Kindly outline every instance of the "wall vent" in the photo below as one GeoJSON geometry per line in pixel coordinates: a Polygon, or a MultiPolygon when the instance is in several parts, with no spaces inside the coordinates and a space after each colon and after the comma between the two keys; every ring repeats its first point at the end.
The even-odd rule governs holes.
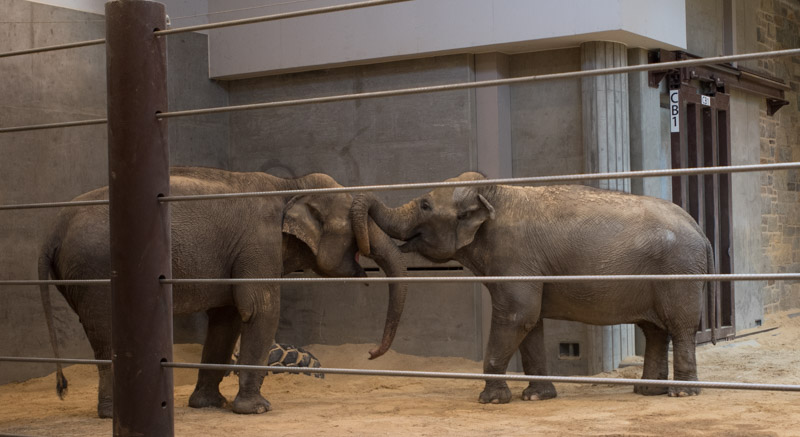
{"type": "Polygon", "coordinates": [[[576,359],[580,358],[580,343],[559,343],[559,359],[576,359]]]}

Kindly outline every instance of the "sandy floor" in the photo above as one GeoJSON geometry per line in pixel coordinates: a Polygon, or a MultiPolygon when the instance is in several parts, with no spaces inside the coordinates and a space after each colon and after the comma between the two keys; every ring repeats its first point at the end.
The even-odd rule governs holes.
{"type": "MultiPolygon", "coordinates": [[[[800,392],[708,390],[693,398],[644,397],[633,394],[630,386],[558,384],[559,398],[542,402],[523,402],[519,396],[526,383],[510,383],[515,398],[507,405],[482,405],[475,401],[484,384],[480,381],[415,379],[328,375],[325,379],[285,374],[268,376],[262,390],[273,406],[272,412],[255,416],[238,416],[227,410],[187,408],[188,397],[193,389],[194,371],[178,370],[175,374],[175,435],[243,436],[376,435],[464,436],[479,435],[684,435],[767,436],[800,435],[800,392]]],[[[111,435],[112,421],[95,418],[96,370],[89,366],[71,366],[65,370],[70,382],[70,395],[62,402],[55,395],[53,376],[0,386],[0,434],[80,436],[111,435]]],[[[766,326],[741,334],[738,340],[698,348],[699,373],[702,380],[792,384],[800,384],[800,313],[795,312],[770,316],[766,326]]],[[[481,363],[455,358],[424,358],[392,353],[376,361],[366,360],[369,345],[308,346],[324,366],[465,372],[481,372],[481,363]]],[[[199,345],[176,346],[176,360],[197,361],[199,345]]],[[[641,376],[641,367],[634,365],[601,376],[632,378],[641,376]]],[[[222,391],[231,400],[236,393],[237,379],[233,376],[224,379],[222,391]]]]}

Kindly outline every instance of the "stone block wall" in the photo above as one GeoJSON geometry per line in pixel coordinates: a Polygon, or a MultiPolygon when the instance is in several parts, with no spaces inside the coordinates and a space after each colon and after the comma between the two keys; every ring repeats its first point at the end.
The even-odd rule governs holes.
{"type": "MultiPolygon", "coordinates": [[[[783,273],[800,272],[800,170],[762,173],[762,202],[761,206],[762,220],[761,226],[763,254],[771,271],[783,273]]],[[[757,65],[760,71],[784,80],[792,88],[784,93],[789,104],[780,109],[774,116],[768,116],[766,104],[762,104],[760,111],[760,162],[773,163],[800,161],[800,56],[760,60],[757,65]]],[[[800,48],[800,3],[795,0],[762,0],[757,10],[756,46],[758,51],[800,48]]],[[[770,281],[763,289],[765,313],[800,307],[800,282],[770,281]]]]}

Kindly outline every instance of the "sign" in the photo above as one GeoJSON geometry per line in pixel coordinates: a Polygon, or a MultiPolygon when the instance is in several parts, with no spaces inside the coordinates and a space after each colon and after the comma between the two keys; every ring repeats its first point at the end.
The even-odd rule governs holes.
{"type": "Polygon", "coordinates": [[[711,97],[706,95],[702,95],[701,98],[701,104],[705,106],[710,106],[711,104],[711,97]]]}
{"type": "Polygon", "coordinates": [[[679,90],[670,90],[669,94],[670,106],[669,104],[670,116],[670,133],[680,132],[680,115],[679,94],[679,90]]]}

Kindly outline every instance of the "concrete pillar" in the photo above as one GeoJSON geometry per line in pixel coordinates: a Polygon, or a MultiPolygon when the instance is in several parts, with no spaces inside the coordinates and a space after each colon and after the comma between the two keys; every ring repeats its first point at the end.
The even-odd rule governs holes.
{"type": "MultiPolygon", "coordinates": [[[[508,86],[493,87],[475,89],[475,108],[477,170],[490,178],[508,178],[512,176],[511,126],[510,113],[510,94],[508,86]]],[[[500,53],[486,53],[474,55],[475,81],[481,81],[508,78],[508,56],[500,53]]],[[[482,286],[478,286],[480,308],[476,313],[482,318],[477,325],[482,327],[482,350],[484,354],[488,342],[492,308],[488,290],[482,286]]],[[[509,371],[521,371],[521,361],[517,352],[509,365],[509,371]]]]}
{"type": "MultiPolygon", "coordinates": [[[[477,159],[477,169],[489,178],[508,178],[512,176],[511,126],[510,115],[510,95],[508,86],[499,86],[475,89],[476,103],[477,159]]],[[[483,81],[508,78],[508,56],[500,53],[475,54],[475,81],[483,81]]]]}
{"type": "MultiPolygon", "coordinates": [[[[669,136],[662,137],[661,132],[667,130],[668,117],[665,112],[660,106],[661,89],[649,87],[648,72],[635,72],[628,74],[629,88],[629,116],[631,170],[669,169],[671,165],[671,145],[669,136]]],[[[652,196],[672,201],[671,177],[662,178],[638,178],[631,181],[632,192],[636,194],[652,196]]],[[[628,65],[639,65],[648,63],[648,52],[643,49],[637,48],[628,50],[628,65]]],[[[661,81],[662,87],[665,81],[661,81]]]]}
{"type": "MultiPolygon", "coordinates": [[[[618,74],[582,78],[583,140],[586,160],[585,172],[613,172],[630,170],[630,150],[628,80],[627,74],[618,74]]],[[[615,369],[621,360],[635,352],[633,325],[618,325],[614,326],[589,326],[587,334],[588,344],[588,372],[592,374],[615,369]]],[[[623,44],[611,42],[599,41],[581,44],[581,64],[583,70],[627,66],[627,47],[623,44]]],[[[594,185],[602,188],[630,192],[630,179],[596,181],[594,185]]]]}
{"type": "MultiPolygon", "coordinates": [[[[582,78],[583,136],[587,172],[607,172],[626,171],[630,169],[629,118],[628,107],[628,78],[626,74],[618,74],[582,78]]],[[[581,44],[581,60],[582,70],[587,70],[627,66],[627,49],[624,44],[600,41],[581,44]]],[[[630,192],[630,179],[598,181],[595,185],[601,188],[630,192]]]]}

